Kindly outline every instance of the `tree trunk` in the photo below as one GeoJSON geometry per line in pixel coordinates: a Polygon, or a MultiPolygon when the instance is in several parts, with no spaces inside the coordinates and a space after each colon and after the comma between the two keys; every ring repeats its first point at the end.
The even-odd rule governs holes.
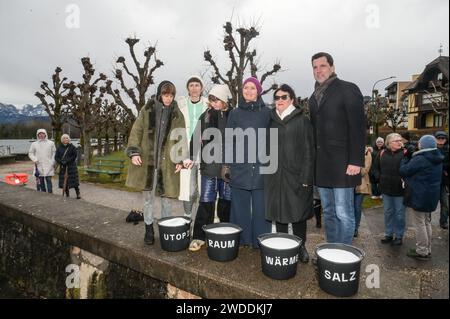
{"type": "Polygon", "coordinates": [[[114,129],[114,138],[113,136],[114,144],[114,151],[117,152],[118,150],[118,133],[116,129],[114,129]]]}
{"type": "Polygon", "coordinates": [[[102,143],[102,139],[99,135],[97,138],[97,156],[102,156],[102,147],[103,147],[102,143]]]}
{"type": "Polygon", "coordinates": [[[89,167],[91,164],[91,156],[92,158],[91,149],[91,140],[90,131],[88,131],[84,128],[82,129],[83,133],[83,137],[84,139],[83,143],[84,157],[84,165],[85,167],[89,167]]]}
{"type": "Polygon", "coordinates": [[[109,140],[109,136],[108,132],[106,132],[105,139],[104,154],[106,155],[110,153],[109,140]]]}
{"type": "Polygon", "coordinates": [[[53,128],[55,133],[54,140],[55,146],[58,147],[61,143],[62,127],[62,123],[58,120],[54,123],[53,128]]]}

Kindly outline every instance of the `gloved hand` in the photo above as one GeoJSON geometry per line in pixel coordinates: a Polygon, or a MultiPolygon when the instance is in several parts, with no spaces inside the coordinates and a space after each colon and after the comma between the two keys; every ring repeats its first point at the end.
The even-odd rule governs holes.
{"type": "Polygon", "coordinates": [[[221,171],[221,177],[225,182],[229,183],[231,180],[231,170],[229,166],[223,165],[221,171]]]}
{"type": "Polygon", "coordinates": [[[416,150],[414,146],[413,145],[409,145],[405,148],[407,152],[406,151],[406,156],[410,159],[411,159],[413,154],[416,150]]]}

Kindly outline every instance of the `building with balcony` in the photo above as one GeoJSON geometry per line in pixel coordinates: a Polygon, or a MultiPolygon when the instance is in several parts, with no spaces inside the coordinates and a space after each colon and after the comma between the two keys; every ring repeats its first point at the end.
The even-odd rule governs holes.
{"type": "MultiPolygon", "coordinates": [[[[385,88],[386,94],[385,96],[387,100],[387,106],[391,108],[396,110],[400,109],[405,111],[406,114],[408,112],[407,108],[408,104],[408,94],[403,91],[411,84],[411,81],[396,81],[393,82],[385,88]]],[[[407,118],[406,118],[395,126],[399,128],[408,128],[408,123],[407,118]]]]}
{"type": "Polygon", "coordinates": [[[405,102],[408,106],[408,130],[418,135],[433,133],[438,130],[444,130],[448,132],[448,113],[449,109],[448,100],[448,94],[449,84],[448,80],[449,72],[449,57],[445,56],[440,56],[428,64],[427,64],[423,72],[417,76],[413,76],[413,80],[402,92],[406,94],[405,102]]]}

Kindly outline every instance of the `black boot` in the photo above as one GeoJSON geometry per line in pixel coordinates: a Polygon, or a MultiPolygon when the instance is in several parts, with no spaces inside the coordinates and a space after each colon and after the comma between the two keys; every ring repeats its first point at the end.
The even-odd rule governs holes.
{"type": "Polygon", "coordinates": [[[145,224],[145,235],[144,240],[145,244],[149,245],[153,245],[154,243],[154,236],[153,223],[149,225],[145,224]]]}
{"type": "Polygon", "coordinates": [[[316,203],[314,207],[314,212],[316,220],[316,228],[320,228],[322,227],[321,218],[321,205],[316,203]]]}
{"type": "Polygon", "coordinates": [[[217,214],[219,218],[220,222],[229,222],[230,220],[231,201],[230,201],[223,199],[219,199],[217,207],[217,214]]]}
{"type": "Polygon", "coordinates": [[[303,243],[300,247],[300,249],[299,258],[300,262],[304,263],[308,263],[309,261],[309,254],[304,244],[303,243]]]}
{"type": "Polygon", "coordinates": [[[69,190],[67,187],[65,190],[66,197],[69,197],[69,190]]]}
{"type": "Polygon", "coordinates": [[[75,188],[76,193],[76,197],[77,199],[81,199],[80,192],[79,188],[77,188],[79,187],[75,188]]]}

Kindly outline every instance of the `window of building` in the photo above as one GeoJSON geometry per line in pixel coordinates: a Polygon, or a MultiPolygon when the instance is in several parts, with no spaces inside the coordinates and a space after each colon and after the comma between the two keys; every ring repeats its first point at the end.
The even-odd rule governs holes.
{"type": "Polygon", "coordinates": [[[437,115],[434,115],[433,124],[434,127],[439,127],[443,126],[443,116],[439,114],[435,114],[437,115]]]}
{"type": "Polygon", "coordinates": [[[414,116],[414,128],[416,128],[417,130],[418,126],[418,116],[414,116]]]}

